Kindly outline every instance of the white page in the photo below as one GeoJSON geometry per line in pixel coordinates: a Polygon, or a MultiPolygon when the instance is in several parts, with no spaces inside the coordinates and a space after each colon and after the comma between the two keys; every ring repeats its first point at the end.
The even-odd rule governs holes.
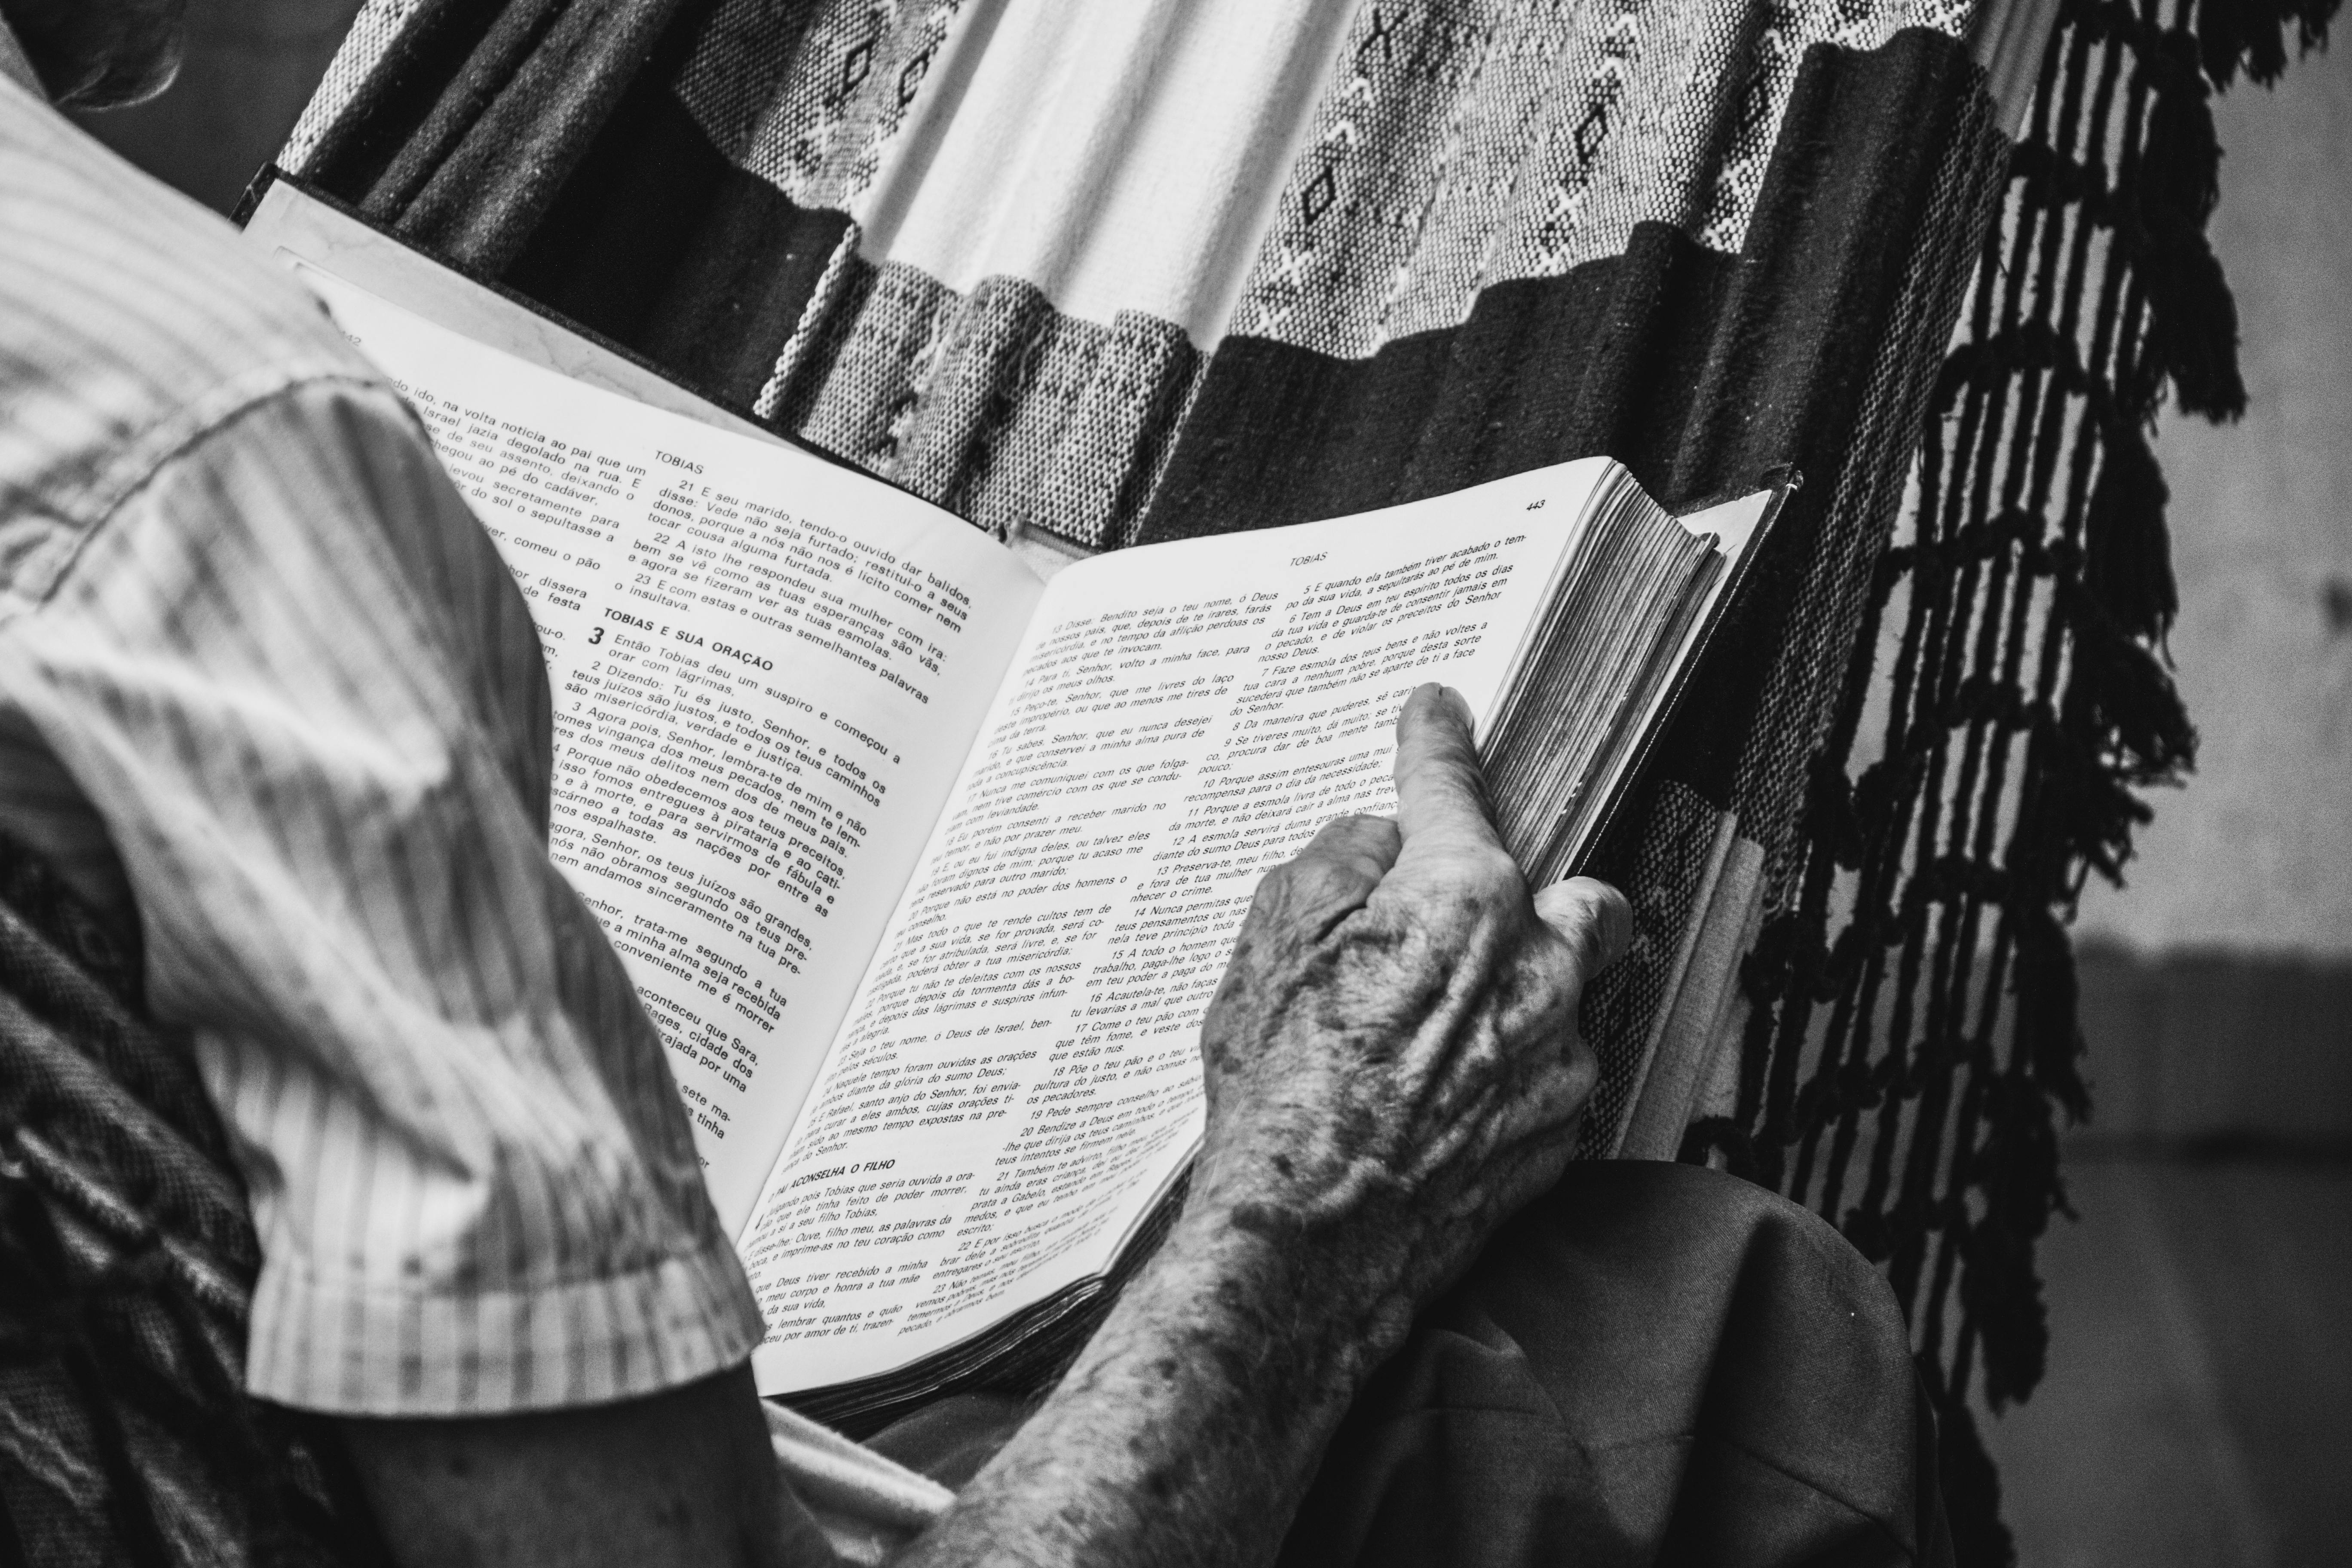
{"type": "Polygon", "coordinates": [[[405,394],[528,597],[548,665],[557,713],[552,856],[603,919],[668,1048],[722,1222],[738,1231],[816,1071],[1043,587],[1007,551],[945,511],[804,453],[749,439],[522,363],[394,307],[310,265],[296,266],[344,330],[405,394]]]}
{"type": "Polygon", "coordinates": [[[772,1176],[741,1245],[771,1329],[754,1361],[762,1392],[788,1392],[873,1375],[940,1351],[1055,1289],[1105,1269],[1129,1226],[1198,1141],[1202,1108],[1197,1028],[1257,880],[1335,815],[1392,810],[1393,721],[1406,693],[1425,679],[1451,683],[1485,714],[1575,534],[1604,461],[1592,459],[1353,519],[1115,553],[1073,566],[1053,581],[822,1079],[772,1176]]]}

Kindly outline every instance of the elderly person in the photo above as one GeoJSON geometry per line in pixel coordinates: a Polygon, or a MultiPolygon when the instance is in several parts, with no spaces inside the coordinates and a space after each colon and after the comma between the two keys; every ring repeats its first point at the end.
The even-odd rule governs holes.
{"type": "MultiPolygon", "coordinates": [[[[658,1042],[611,947],[548,859],[549,693],[525,606],[406,409],[298,290],[219,223],[112,159],[50,106],[130,100],[170,76],[181,0],[0,0],[0,833],[56,871],[97,921],[137,935],[155,1016],[187,1032],[243,1171],[263,1249],[245,1370],[251,1396],[335,1416],[394,1557],[405,1563],[816,1563],[832,1551],[772,1458],[746,1363],[761,1325],[707,1199],[658,1042]]],[[[1676,1167],[1563,1170],[1593,1067],[1573,1027],[1580,987],[1625,942],[1624,900],[1589,879],[1530,893],[1496,839],[1461,700],[1425,687],[1399,721],[1398,818],[1336,821],[1261,889],[1202,1034],[1208,1128],[1182,1219],[1043,1403],[951,1399],[876,1440],[960,1489],[901,1555],[911,1563],[1536,1562],[1583,1551],[1612,1560],[1904,1562],[1935,1545],[1900,1322],[1878,1282],[1825,1226],[1731,1179],[1676,1167]]]]}

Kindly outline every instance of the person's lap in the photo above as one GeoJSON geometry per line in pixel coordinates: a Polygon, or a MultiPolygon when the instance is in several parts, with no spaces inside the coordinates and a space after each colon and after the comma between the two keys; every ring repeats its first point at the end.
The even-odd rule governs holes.
{"type": "MultiPolygon", "coordinates": [[[[1916,1393],[1905,1327],[1891,1295],[1868,1264],[1822,1220],[1750,1184],[1697,1167],[1614,1161],[1583,1164],[1506,1227],[1363,1392],[1336,1437],[1281,1552],[1284,1568],[1441,1564],[1491,1568],[1541,1563],[1892,1564],[1949,1560],[1933,1484],[1932,1437],[1916,1393]]],[[[965,1394],[918,1412],[871,1440],[877,1450],[953,1488],[971,1478],[1020,1423],[1021,1408],[1008,1398],[965,1394]]]]}

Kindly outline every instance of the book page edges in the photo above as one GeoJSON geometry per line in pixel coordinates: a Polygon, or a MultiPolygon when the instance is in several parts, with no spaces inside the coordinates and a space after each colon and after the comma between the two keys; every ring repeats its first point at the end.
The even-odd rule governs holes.
{"type": "Polygon", "coordinates": [[[1627,471],[1612,458],[1583,459],[1593,465],[1592,476],[1584,491],[1574,524],[1566,535],[1550,565],[1542,593],[1536,600],[1536,612],[1520,629],[1513,652],[1504,663],[1494,702],[1474,722],[1474,741],[1483,757],[1503,719],[1523,689],[1530,673],[1528,666],[1535,658],[1545,621],[1591,527],[1597,502],[1610,490],[1612,481],[1627,471]]]}
{"type": "Polygon", "coordinates": [[[1700,614],[1695,616],[1671,664],[1673,677],[1654,690],[1650,702],[1633,729],[1637,742],[1617,755],[1602,788],[1607,805],[1594,819],[1582,842],[1570,846],[1561,858],[1567,875],[1580,872],[1622,816],[1719,627],[1751,574],[1753,565],[1790,496],[1802,484],[1795,468],[1782,468],[1773,482],[1748,494],[1676,519],[1694,534],[1713,535],[1726,565],[1708,588],[1700,614]]]}

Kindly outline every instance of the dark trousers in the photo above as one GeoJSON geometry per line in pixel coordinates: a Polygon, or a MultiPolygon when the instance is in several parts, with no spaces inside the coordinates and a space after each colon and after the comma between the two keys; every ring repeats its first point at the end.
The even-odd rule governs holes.
{"type": "MultiPolygon", "coordinates": [[[[1517,1568],[1540,1564],[1865,1565],[1949,1563],[1950,1549],[1935,1489],[1934,1431],[1915,1384],[1905,1324],[1882,1279],[1843,1239],[1817,1217],[1752,1184],[1698,1167],[1614,1161],[1577,1166],[1556,1190],[1514,1220],[1367,1387],[1338,1433],[1282,1549],[1283,1568],[1517,1568]]],[[[969,1479],[1019,1425],[1011,1402],[965,1395],[920,1411],[871,1440],[884,1453],[955,1486],[969,1479]]]]}

